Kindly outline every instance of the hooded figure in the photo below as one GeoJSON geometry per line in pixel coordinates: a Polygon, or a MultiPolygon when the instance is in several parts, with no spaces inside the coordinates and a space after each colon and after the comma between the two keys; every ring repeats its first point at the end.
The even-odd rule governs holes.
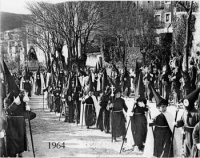
{"type": "Polygon", "coordinates": [[[112,113],[113,111],[111,118],[112,121],[111,122],[112,136],[115,142],[116,140],[117,142],[116,138],[122,136],[123,140],[125,137],[126,132],[125,123],[125,117],[123,111],[123,109],[126,113],[128,109],[124,99],[121,98],[121,91],[118,87],[114,92],[115,97],[114,97],[112,105],[113,105],[112,108],[112,113]]]}
{"type": "Polygon", "coordinates": [[[140,72],[138,81],[137,86],[137,90],[136,88],[135,95],[135,99],[138,99],[136,97],[140,97],[145,98],[145,89],[143,81],[143,74],[144,73],[140,72]]]}
{"type": "Polygon", "coordinates": [[[193,146],[193,142],[192,135],[194,127],[199,121],[199,117],[198,110],[194,107],[195,102],[198,98],[200,90],[200,88],[198,88],[192,92],[188,95],[187,95],[183,101],[184,106],[185,108],[185,110],[181,118],[181,119],[176,122],[176,127],[184,127],[185,137],[183,147],[184,145],[184,156],[186,157],[190,157],[191,155],[191,150],[193,146]]]}
{"type": "Polygon", "coordinates": [[[170,89],[171,85],[169,81],[169,77],[168,77],[171,73],[171,71],[168,62],[167,65],[164,66],[162,72],[161,79],[162,83],[161,81],[162,87],[162,95],[164,99],[168,100],[169,98],[170,89]]]}
{"type": "Polygon", "coordinates": [[[96,124],[96,118],[98,117],[99,111],[99,106],[96,98],[93,94],[93,89],[94,91],[93,87],[91,74],[88,81],[88,84],[86,88],[86,90],[88,93],[82,101],[81,112],[82,110],[81,115],[82,122],[80,123],[84,124],[83,121],[84,115],[85,117],[85,123],[88,129],[90,125],[91,126],[92,126],[96,124]]]}
{"type": "Polygon", "coordinates": [[[143,151],[144,145],[146,139],[147,129],[147,120],[145,114],[148,110],[147,105],[147,101],[144,96],[144,86],[142,80],[142,73],[140,73],[138,83],[137,89],[136,93],[135,98],[137,98],[133,108],[132,110],[133,114],[130,119],[131,119],[131,129],[136,148],[133,149],[135,150],[143,151]]]}
{"type": "Polygon", "coordinates": [[[109,131],[109,120],[110,112],[111,111],[107,110],[107,106],[109,99],[109,87],[108,85],[109,83],[106,71],[106,68],[103,72],[102,85],[102,92],[100,96],[99,102],[100,110],[99,115],[97,121],[97,129],[98,127],[101,131],[105,131],[107,134],[109,131]]]}
{"type": "Polygon", "coordinates": [[[3,65],[5,78],[5,82],[7,86],[7,93],[9,93],[13,91],[17,92],[16,93],[15,98],[19,93],[20,92],[19,88],[15,82],[14,78],[13,77],[12,75],[11,77],[10,71],[9,71],[7,66],[3,60],[3,65]]]}
{"type": "Polygon", "coordinates": [[[45,86],[45,84],[43,75],[40,71],[40,65],[34,77],[35,92],[36,96],[37,95],[43,94],[43,89],[47,88],[45,86]]]}
{"type": "Polygon", "coordinates": [[[196,89],[196,84],[197,72],[197,68],[194,66],[194,58],[192,58],[193,60],[190,61],[190,75],[189,73],[191,80],[191,89],[192,91],[196,89]]]}
{"type": "Polygon", "coordinates": [[[124,74],[122,78],[122,89],[126,96],[129,96],[130,92],[130,86],[131,88],[130,79],[129,72],[128,72],[126,67],[125,66],[125,70],[124,74]]]}
{"type": "MultiPolygon", "coordinates": [[[[151,146],[153,145],[153,156],[158,157],[173,157],[173,149],[171,143],[172,131],[170,127],[169,120],[173,118],[167,110],[168,102],[168,101],[163,98],[158,94],[154,88],[155,87],[150,86],[150,90],[151,89],[153,94],[156,101],[156,107],[159,111],[158,115],[154,117],[153,118],[151,122],[150,120],[149,126],[155,126],[153,133],[154,138],[153,143],[151,146]]],[[[149,141],[146,142],[147,147],[148,145],[149,147],[149,141]]],[[[150,128],[150,132],[152,132],[150,128]]],[[[147,140],[148,140],[148,138],[147,136],[147,140]]],[[[146,149],[146,146],[145,147],[146,149]]]]}
{"type": "Polygon", "coordinates": [[[23,89],[28,92],[28,96],[31,97],[32,84],[33,82],[32,78],[30,74],[30,72],[27,66],[25,67],[25,71],[24,75],[21,80],[20,89],[23,89]]]}
{"type": "Polygon", "coordinates": [[[35,88],[36,88],[35,93],[36,95],[40,95],[41,93],[41,86],[42,88],[41,82],[40,69],[40,65],[36,73],[36,79],[35,77],[36,82],[35,80],[36,85],[35,88]]]}
{"type": "MultiPolygon", "coordinates": [[[[22,92],[17,94],[17,93],[13,91],[11,92],[10,92],[4,100],[5,110],[8,115],[7,117],[8,127],[6,131],[6,135],[7,151],[9,157],[15,157],[17,153],[18,154],[21,154],[22,152],[27,150],[26,130],[25,123],[25,119],[29,118],[26,110],[26,103],[23,101],[24,95],[22,92]],[[18,96],[15,98],[16,94],[18,96]]],[[[36,114],[30,111],[29,113],[30,119],[30,120],[35,118],[36,116],[36,114]]]]}
{"type": "MultiPolygon", "coordinates": [[[[192,90],[193,92],[191,85],[191,80],[188,72],[182,71],[182,83],[183,97],[186,97],[192,90]]],[[[194,89],[195,91],[195,88],[194,89]]]]}

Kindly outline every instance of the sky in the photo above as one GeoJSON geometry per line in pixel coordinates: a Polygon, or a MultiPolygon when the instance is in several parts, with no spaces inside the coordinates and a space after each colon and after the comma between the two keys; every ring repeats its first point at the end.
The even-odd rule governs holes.
{"type": "Polygon", "coordinates": [[[42,1],[52,3],[57,3],[66,1],[68,0],[0,0],[0,11],[4,12],[8,12],[20,14],[30,14],[29,10],[26,7],[26,3],[29,2],[33,2],[42,1]]]}

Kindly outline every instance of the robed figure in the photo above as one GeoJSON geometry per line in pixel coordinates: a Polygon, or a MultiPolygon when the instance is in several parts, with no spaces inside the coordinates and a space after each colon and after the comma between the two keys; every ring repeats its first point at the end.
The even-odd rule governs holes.
{"type": "Polygon", "coordinates": [[[35,81],[34,80],[35,84],[34,82],[35,86],[35,94],[37,95],[41,95],[43,92],[43,90],[45,87],[44,79],[42,73],[40,71],[40,67],[39,67],[35,75],[34,79],[35,81]]]}
{"type": "Polygon", "coordinates": [[[121,91],[120,89],[116,89],[114,92],[115,98],[114,97],[113,101],[111,105],[112,109],[112,122],[111,120],[112,128],[112,134],[114,141],[117,141],[116,138],[122,136],[124,140],[126,132],[125,124],[126,120],[123,112],[123,109],[126,113],[128,109],[126,105],[125,100],[121,98],[121,91]]]}
{"type": "Polygon", "coordinates": [[[135,144],[137,150],[142,151],[143,151],[144,145],[146,139],[147,129],[147,120],[145,114],[148,110],[147,105],[147,101],[144,96],[145,96],[144,91],[144,85],[142,81],[143,77],[142,72],[140,72],[137,88],[137,90],[135,94],[136,98],[135,96],[136,101],[134,104],[132,111],[133,112],[133,116],[131,116],[131,128],[133,137],[135,144]]]}
{"type": "Polygon", "coordinates": [[[32,79],[31,73],[28,68],[29,67],[25,67],[25,69],[23,77],[21,79],[20,85],[20,89],[24,89],[27,93],[28,91],[28,95],[30,98],[32,94],[31,90],[32,92],[33,77],[32,79]]]}
{"type": "Polygon", "coordinates": [[[85,124],[89,129],[89,126],[92,126],[96,124],[96,121],[98,117],[99,113],[99,106],[96,98],[93,94],[93,90],[94,90],[92,82],[92,80],[91,76],[89,76],[88,83],[85,88],[85,93],[87,93],[87,95],[83,98],[81,108],[81,114],[80,119],[82,120],[80,120],[82,125],[84,125],[85,124]]]}

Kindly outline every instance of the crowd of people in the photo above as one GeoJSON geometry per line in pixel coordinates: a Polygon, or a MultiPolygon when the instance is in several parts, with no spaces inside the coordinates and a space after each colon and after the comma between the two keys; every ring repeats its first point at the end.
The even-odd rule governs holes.
{"type": "MultiPolygon", "coordinates": [[[[108,75],[107,69],[103,67],[102,63],[98,62],[94,69],[87,68],[85,69],[75,69],[72,71],[67,71],[60,69],[58,74],[53,73],[53,68],[49,71],[41,72],[40,67],[34,76],[26,67],[23,75],[20,77],[13,75],[19,88],[25,90],[28,96],[44,94],[48,102],[48,106],[50,112],[61,113],[65,117],[64,122],[75,123],[85,125],[88,129],[94,127],[106,133],[110,133],[115,143],[120,136],[126,142],[126,135],[127,131],[126,127],[128,124],[125,115],[129,115],[131,122],[131,129],[134,142],[133,146],[135,151],[140,152],[148,153],[149,125],[153,131],[153,143],[152,156],[159,157],[171,157],[176,156],[175,149],[178,145],[173,145],[175,135],[173,131],[174,127],[183,129],[182,138],[183,138],[182,145],[184,149],[182,155],[185,157],[198,157],[198,150],[200,150],[199,133],[199,121],[198,104],[200,87],[198,87],[199,83],[199,70],[198,63],[192,59],[189,62],[190,67],[189,72],[184,71],[181,65],[182,61],[174,57],[171,64],[161,65],[160,61],[156,58],[149,66],[143,66],[139,68],[136,61],[136,66],[134,72],[129,72],[125,66],[121,74],[115,64],[112,64],[112,73],[108,75]],[[177,107],[177,104],[182,104],[184,108],[183,116],[178,120],[172,122],[174,115],[171,119],[168,110],[168,105],[177,107]],[[151,118],[149,103],[155,103],[159,112],[157,116],[151,118]],[[133,108],[128,105],[125,98],[131,97],[134,96],[133,108]],[[132,108],[130,113],[127,112],[129,108],[132,108]],[[148,113],[150,120],[147,118],[148,113]]],[[[14,95],[12,90],[8,94],[4,100],[4,107],[7,114],[11,116],[22,116],[9,111],[17,109],[11,107],[13,103],[18,104],[24,104],[23,98],[21,93],[14,95]],[[16,100],[18,95],[20,99],[16,100]]],[[[22,151],[18,151],[8,156],[14,156],[22,151]]],[[[31,119],[37,117],[33,112],[31,119]]],[[[27,117],[23,114],[24,118],[27,117]]]]}

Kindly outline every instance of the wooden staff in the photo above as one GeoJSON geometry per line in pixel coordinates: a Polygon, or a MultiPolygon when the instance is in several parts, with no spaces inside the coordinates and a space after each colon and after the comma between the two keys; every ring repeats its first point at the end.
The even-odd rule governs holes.
{"type": "MultiPolygon", "coordinates": [[[[152,131],[155,143],[156,145],[156,141],[154,133],[153,126],[152,127],[152,131]]],[[[148,114],[149,112],[149,117],[151,121],[151,115],[149,111],[148,114]]],[[[157,155],[157,149],[155,145],[155,151],[157,155]]]]}
{"type": "Polygon", "coordinates": [[[44,111],[44,90],[43,92],[43,113],[44,111]]]}
{"type": "MultiPolygon", "coordinates": [[[[83,119],[84,109],[84,105],[85,104],[81,103],[83,107],[82,110],[82,117],[81,128],[83,127],[83,119]]],[[[82,100],[85,99],[84,97],[82,100]]],[[[82,101],[81,100],[81,102],[82,102],[82,101]]]]}
{"type": "MultiPolygon", "coordinates": [[[[127,134],[127,133],[131,120],[131,119],[130,117],[126,131],[126,133],[125,138],[127,134]]],[[[121,146],[120,153],[119,153],[120,155],[124,144],[125,139],[124,138],[121,146]]]]}
{"type": "Polygon", "coordinates": [[[81,105],[83,105],[82,112],[82,120],[81,129],[83,126],[83,120],[84,108],[84,104],[81,105]]]}
{"type": "MultiPolygon", "coordinates": [[[[170,145],[168,156],[169,157],[170,157],[171,149],[172,148],[173,150],[173,142],[175,130],[176,126],[174,125],[173,129],[172,136],[171,140],[170,145]]],[[[177,108],[175,116],[175,122],[176,122],[179,109],[177,108]]]]}
{"type": "Polygon", "coordinates": [[[60,103],[61,101],[61,106],[60,110],[62,111],[60,111],[59,122],[62,114],[63,107],[63,104],[65,104],[64,98],[63,96],[61,100],[60,103]]]}
{"type": "Polygon", "coordinates": [[[32,133],[30,119],[30,111],[26,111],[28,112],[28,117],[29,127],[31,139],[32,148],[33,152],[33,156],[35,157],[35,154],[33,140],[32,133]]]}
{"type": "MultiPolygon", "coordinates": [[[[112,128],[112,132],[111,136],[112,136],[111,140],[113,143],[113,112],[114,104],[111,111],[111,125],[112,127],[111,130],[112,128]]],[[[112,104],[113,104],[114,90],[114,86],[112,84],[111,89],[112,93],[111,94],[112,100],[112,104]]]]}
{"type": "MultiPolygon", "coordinates": [[[[131,121],[131,117],[130,117],[126,131],[126,133],[125,137],[126,137],[129,126],[131,121]]],[[[120,153],[120,155],[124,144],[125,139],[124,138],[121,146],[120,153]]],[[[136,105],[136,103],[135,103],[132,110],[133,111],[136,105]]]]}

